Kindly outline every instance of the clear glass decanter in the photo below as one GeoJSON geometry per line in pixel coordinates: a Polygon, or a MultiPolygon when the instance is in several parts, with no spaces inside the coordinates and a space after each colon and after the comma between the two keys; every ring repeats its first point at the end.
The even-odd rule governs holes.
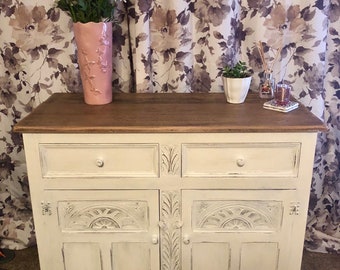
{"type": "Polygon", "coordinates": [[[260,98],[269,99],[274,98],[275,80],[272,72],[264,72],[262,77],[261,80],[259,88],[259,94],[260,98]]]}

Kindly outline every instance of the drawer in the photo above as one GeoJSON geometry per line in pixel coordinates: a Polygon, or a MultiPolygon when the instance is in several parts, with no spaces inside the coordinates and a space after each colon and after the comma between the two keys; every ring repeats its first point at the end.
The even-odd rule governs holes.
{"type": "Polygon", "coordinates": [[[158,144],[39,144],[39,152],[43,178],[74,177],[126,177],[143,177],[154,178],[159,177],[159,148],[158,144]]]}
{"type": "Polygon", "coordinates": [[[298,177],[301,143],[214,143],[210,144],[206,143],[190,143],[182,145],[182,176],[185,177],[286,177],[292,178],[298,177]]]}

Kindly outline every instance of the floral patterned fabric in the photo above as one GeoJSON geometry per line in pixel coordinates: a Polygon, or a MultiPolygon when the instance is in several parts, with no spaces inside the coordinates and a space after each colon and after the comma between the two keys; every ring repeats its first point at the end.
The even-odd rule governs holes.
{"type": "MultiPolygon", "coordinates": [[[[221,69],[226,64],[232,64],[239,60],[245,61],[253,71],[252,90],[257,91],[263,69],[256,43],[262,41],[268,62],[272,62],[276,51],[282,49],[278,59],[272,68],[277,82],[284,81],[292,86],[294,96],[327,124],[328,131],[318,135],[305,246],[309,249],[323,252],[340,253],[340,119],[340,36],[340,5],[339,0],[262,1],[250,0],[175,0],[171,1],[130,0],[118,2],[115,15],[116,21],[113,32],[113,84],[115,92],[162,93],[222,92],[221,69]]],[[[20,249],[35,243],[33,221],[31,213],[29,190],[22,139],[20,135],[12,132],[12,126],[55,92],[80,92],[81,88],[72,30],[72,23],[65,13],[55,8],[54,0],[1,0],[0,5],[0,207],[0,223],[1,247],[20,249]]]]}

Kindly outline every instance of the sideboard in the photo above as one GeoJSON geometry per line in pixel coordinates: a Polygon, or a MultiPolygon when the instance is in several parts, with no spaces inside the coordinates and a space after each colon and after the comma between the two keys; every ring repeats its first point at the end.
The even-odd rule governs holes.
{"type": "Polygon", "coordinates": [[[82,94],[54,94],[14,127],[14,131],[23,133],[24,143],[41,270],[255,270],[300,270],[317,133],[326,129],[323,123],[303,106],[289,113],[274,112],[261,108],[265,101],[250,93],[243,104],[227,104],[223,94],[115,94],[111,105],[91,106],[84,104],[82,94]]]}

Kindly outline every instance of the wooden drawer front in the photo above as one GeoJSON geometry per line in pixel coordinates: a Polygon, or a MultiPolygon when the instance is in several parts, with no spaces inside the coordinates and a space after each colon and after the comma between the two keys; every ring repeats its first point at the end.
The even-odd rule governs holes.
{"type": "Polygon", "coordinates": [[[158,144],[40,144],[40,155],[43,178],[74,177],[153,177],[159,177],[159,155],[158,144]]]}
{"type": "Polygon", "coordinates": [[[300,155],[300,143],[246,143],[242,144],[236,143],[227,144],[218,143],[214,144],[182,144],[182,151],[183,161],[182,168],[182,176],[185,177],[297,177],[300,155]]]}

